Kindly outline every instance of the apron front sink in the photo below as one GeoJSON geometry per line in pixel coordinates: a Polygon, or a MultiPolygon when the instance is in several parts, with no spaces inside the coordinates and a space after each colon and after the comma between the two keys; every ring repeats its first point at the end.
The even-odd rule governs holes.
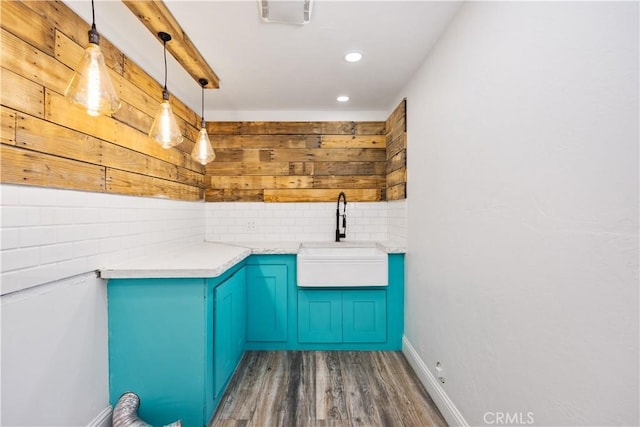
{"type": "Polygon", "coordinates": [[[373,243],[337,242],[328,242],[326,243],[302,243],[297,256],[297,282],[299,287],[337,287],[372,286],[388,286],[388,254],[373,243]]]}

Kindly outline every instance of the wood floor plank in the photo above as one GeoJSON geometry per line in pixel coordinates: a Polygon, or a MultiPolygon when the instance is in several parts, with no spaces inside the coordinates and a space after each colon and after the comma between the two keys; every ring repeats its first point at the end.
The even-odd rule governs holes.
{"type": "Polygon", "coordinates": [[[220,403],[217,416],[222,420],[226,420],[230,419],[240,421],[244,421],[248,424],[256,409],[256,402],[265,378],[265,373],[269,364],[266,360],[270,357],[268,352],[247,351],[243,357],[240,367],[233,376],[228,388],[230,390],[236,390],[236,393],[226,393],[220,403]]]}
{"type": "Polygon", "coordinates": [[[248,351],[236,371],[212,421],[210,427],[377,427],[446,427],[447,424],[401,352],[315,351],[248,351]]]}
{"type": "Polygon", "coordinates": [[[316,407],[314,399],[316,394],[315,387],[315,359],[309,352],[295,351],[287,352],[290,363],[289,374],[283,411],[283,425],[288,426],[302,426],[315,424],[316,416],[316,407]]]}
{"type": "Polygon", "coordinates": [[[373,426],[382,425],[377,406],[372,391],[372,387],[369,377],[372,373],[370,366],[366,364],[365,358],[369,359],[366,352],[350,351],[339,352],[339,356],[345,392],[345,397],[348,415],[353,426],[373,426]]]}
{"type": "Polygon", "coordinates": [[[430,410],[431,406],[435,409],[435,405],[422,386],[414,380],[415,375],[411,372],[397,372],[410,367],[402,355],[395,355],[391,352],[373,352],[372,357],[377,373],[371,378],[375,378],[378,397],[389,403],[389,407],[395,412],[397,419],[396,425],[403,425],[408,427],[417,426],[443,426],[440,413],[430,410]]]}
{"type": "Polygon", "coordinates": [[[269,355],[270,356],[267,360],[267,368],[264,376],[264,380],[256,402],[256,409],[250,421],[249,425],[254,427],[273,426],[284,426],[284,414],[286,389],[289,379],[289,367],[290,365],[287,352],[272,351],[269,355]]]}
{"type": "MultiPolygon", "coordinates": [[[[316,416],[318,421],[328,422],[348,421],[346,403],[344,395],[343,382],[338,352],[334,351],[314,352],[316,360],[316,416]]],[[[332,425],[326,423],[322,425],[332,425]]]]}

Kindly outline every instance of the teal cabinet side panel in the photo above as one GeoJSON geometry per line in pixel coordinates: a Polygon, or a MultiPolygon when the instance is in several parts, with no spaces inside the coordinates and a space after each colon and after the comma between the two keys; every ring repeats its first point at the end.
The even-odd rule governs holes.
{"type": "Polygon", "coordinates": [[[223,391],[224,386],[235,368],[235,347],[236,343],[233,333],[234,311],[234,296],[233,289],[234,281],[230,279],[215,289],[215,334],[214,332],[215,390],[214,395],[217,396],[223,391]]]}
{"type": "Polygon", "coordinates": [[[341,291],[305,290],[298,290],[298,340],[303,343],[337,343],[342,341],[342,310],[341,291]]]}
{"type": "Polygon", "coordinates": [[[108,318],[109,334],[110,402],[113,406],[123,392],[132,391],[138,394],[141,400],[139,417],[154,425],[163,425],[181,418],[184,425],[201,426],[207,422],[203,418],[206,405],[203,398],[204,378],[212,372],[205,362],[206,311],[204,302],[206,295],[203,279],[115,279],[108,282],[108,318]]]}
{"type": "Polygon", "coordinates": [[[387,315],[388,337],[388,343],[392,349],[402,349],[402,339],[404,332],[404,295],[405,268],[404,264],[405,254],[390,254],[388,267],[389,269],[389,285],[387,288],[387,315]]]}
{"type": "Polygon", "coordinates": [[[288,312],[287,269],[286,265],[259,265],[246,265],[247,285],[246,291],[247,297],[247,341],[287,341],[288,312]]]}
{"type": "Polygon", "coordinates": [[[342,295],[343,323],[343,341],[355,343],[360,342],[385,342],[387,338],[386,291],[382,290],[377,290],[365,291],[355,290],[353,291],[344,291],[342,295]]]}

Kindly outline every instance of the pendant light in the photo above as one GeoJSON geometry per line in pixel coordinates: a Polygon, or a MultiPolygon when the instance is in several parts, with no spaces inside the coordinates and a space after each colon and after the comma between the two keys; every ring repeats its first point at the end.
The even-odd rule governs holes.
{"type": "Polygon", "coordinates": [[[166,47],[166,43],[171,40],[171,36],[167,33],[159,31],[158,36],[163,41],[164,53],[164,62],[165,78],[163,90],[163,99],[148,136],[159,143],[165,149],[178,145],[183,141],[183,137],[169,102],[169,92],[167,88],[167,70],[166,47]]]}
{"type": "Polygon", "coordinates": [[[206,130],[206,124],[204,116],[204,87],[208,84],[208,80],[201,78],[199,82],[202,88],[202,114],[201,129],[198,135],[196,143],[191,153],[191,157],[203,165],[205,165],[215,159],[215,154],[212,148],[211,143],[206,130]]]}
{"type": "Polygon", "coordinates": [[[104,57],[99,46],[100,37],[96,29],[94,1],[92,0],[92,25],[88,33],[89,43],[66,88],[65,95],[70,101],[83,107],[89,115],[94,116],[114,114],[121,105],[105,64],[104,57]]]}

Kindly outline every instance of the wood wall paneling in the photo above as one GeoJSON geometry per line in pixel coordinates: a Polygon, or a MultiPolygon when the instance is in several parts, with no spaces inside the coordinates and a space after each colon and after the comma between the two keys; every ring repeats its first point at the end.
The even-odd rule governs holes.
{"type": "Polygon", "coordinates": [[[332,202],[336,201],[340,191],[344,191],[348,201],[372,202],[382,200],[382,189],[347,189],[339,188],[335,189],[264,189],[264,202],[332,202]]]}
{"type": "Polygon", "coordinates": [[[386,147],[386,137],[383,135],[360,135],[356,136],[330,135],[323,135],[321,138],[321,148],[382,148],[386,147]]]}
{"type": "Polygon", "coordinates": [[[2,105],[40,117],[44,116],[44,91],[43,86],[4,68],[0,68],[0,81],[1,97],[0,101],[2,105]]]}
{"type": "Polygon", "coordinates": [[[210,135],[385,135],[385,122],[352,122],[338,121],[336,122],[207,122],[207,130],[210,135]]]}
{"type": "Polygon", "coordinates": [[[2,144],[15,145],[16,133],[16,113],[14,110],[7,108],[3,106],[0,106],[0,141],[2,144]]]}
{"type": "Polygon", "coordinates": [[[105,190],[105,167],[94,165],[46,154],[40,153],[6,145],[0,147],[1,167],[0,179],[5,183],[19,184],[100,192],[105,190]]]}
{"type": "Polygon", "coordinates": [[[3,51],[2,58],[2,67],[41,85],[57,92],[63,94],[69,80],[73,73],[72,69],[57,61],[54,57],[47,54],[20,39],[3,28],[0,32],[0,42],[3,51]]]}
{"type": "Polygon", "coordinates": [[[406,183],[402,183],[394,186],[387,186],[386,190],[386,194],[387,200],[398,200],[406,198],[406,183]]]}
{"type": "Polygon", "coordinates": [[[2,182],[146,196],[167,197],[188,200],[197,200],[203,198],[204,167],[191,159],[190,154],[199,124],[199,116],[174,96],[171,101],[185,136],[185,142],[178,148],[165,150],[146,136],[161,100],[161,86],[102,36],[100,43],[107,66],[123,103],[122,108],[112,117],[91,117],[63,97],[63,92],[88,42],[87,33],[90,26],[60,1],[26,1],[2,0],[0,4],[2,14],[0,23],[1,51],[1,103],[2,182]]]}
{"type": "Polygon", "coordinates": [[[349,201],[377,201],[384,200],[386,181],[386,138],[384,122],[216,122],[207,124],[217,159],[206,167],[206,201],[250,201],[285,202],[334,201],[340,191],[346,191],[349,201]]]}
{"type": "Polygon", "coordinates": [[[203,191],[202,189],[192,186],[139,174],[108,168],[106,173],[107,191],[117,193],[138,196],[147,196],[189,200],[201,200],[203,191]]]}
{"type": "Polygon", "coordinates": [[[406,122],[406,99],[404,99],[396,108],[389,117],[386,122],[386,158],[387,162],[386,175],[386,200],[397,200],[406,198],[406,186],[407,182],[406,169],[407,147],[406,122]]]}
{"type": "Polygon", "coordinates": [[[227,189],[205,189],[205,200],[209,202],[236,202],[240,201],[245,202],[264,202],[264,190],[244,190],[225,188],[227,189]]]}
{"type": "MultiPolygon", "coordinates": [[[[36,2],[0,1],[0,15],[3,28],[15,35],[18,38],[28,44],[35,47],[44,53],[53,56],[54,46],[53,40],[55,27],[50,19],[47,19],[48,11],[38,6],[49,6],[44,2],[36,2]]],[[[3,50],[5,41],[2,40],[3,50]]]]}

